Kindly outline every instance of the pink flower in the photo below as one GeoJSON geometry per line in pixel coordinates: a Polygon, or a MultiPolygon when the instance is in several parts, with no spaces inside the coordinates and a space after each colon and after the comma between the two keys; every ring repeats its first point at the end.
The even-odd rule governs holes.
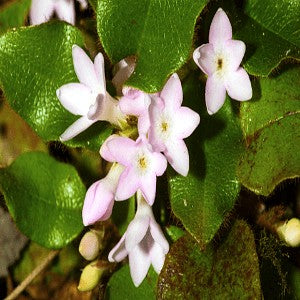
{"type": "Polygon", "coordinates": [[[156,176],[161,176],[165,171],[167,166],[167,162],[164,156],[160,153],[153,152],[150,144],[146,141],[145,137],[141,137],[136,141],[123,137],[118,137],[110,139],[103,148],[110,153],[104,156],[110,161],[114,162],[115,161],[126,167],[125,168],[120,177],[116,193],[116,200],[125,200],[131,197],[139,188],[149,204],[152,205],[155,199],[156,187],[156,176]]]}
{"type": "Polygon", "coordinates": [[[111,168],[109,172],[106,177],[98,181],[91,185],[86,194],[82,213],[83,223],[85,227],[98,221],[102,221],[106,220],[111,216],[113,205],[114,205],[115,195],[120,175],[124,169],[120,164],[114,164],[111,168]]]}
{"type": "MultiPolygon", "coordinates": [[[[58,18],[74,25],[75,23],[75,8],[73,0],[32,0],[30,12],[30,20],[31,24],[36,25],[43,23],[48,21],[55,12],[58,18]]],[[[82,9],[87,8],[87,0],[77,0],[80,2],[82,9]]]]}
{"type": "Polygon", "coordinates": [[[149,141],[155,151],[162,152],[164,153],[172,167],[181,175],[186,176],[189,169],[189,156],[188,151],[183,139],[191,135],[200,122],[200,115],[188,108],[181,106],[183,98],[181,82],[177,74],[175,72],[170,78],[159,95],[158,94],[159,99],[151,104],[150,109],[150,120],[149,141]]]}
{"type": "Polygon", "coordinates": [[[230,97],[236,100],[243,101],[251,99],[252,95],[252,89],[249,77],[245,70],[238,65],[240,65],[245,52],[245,44],[241,41],[232,39],[232,28],[229,19],[223,10],[219,8],[214,17],[211,24],[209,34],[209,43],[199,47],[194,51],[193,56],[195,62],[208,77],[206,84],[205,98],[208,114],[215,114],[222,106],[225,100],[227,90],[230,97]]]}
{"type": "Polygon", "coordinates": [[[149,106],[151,102],[151,98],[150,95],[137,89],[131,88],[126,86],[123,90],[123,96],[119,102],[119,106],[121,110],[124,114],[136,116],[138,117],[138,130],[139,134],[147,134],[150,126],[149,113],[149,106]]]}
{"type": "Polygon", "coordinates": [[[128,254],[131,277],[136,287],[141,284],[145,277],[151,264],[152,264],[156,272],[160,273],[164,263],[165,257],[169,250],[169,245],[161,230],[160,226],[157,223],[154,218],[151,207],[146,203],[138,192],[138,208],[135,217],[128,227],[127,230],[119,242],[110,252],[108,258],[110,262],[121,262],[128,254]]]}
{"type": "Polygon", "coordinates": [[[70,126],[61,136],[61,140],[64,141],[69,140],[88,128],[94,123],[99,120],[107,121],[115,125],[119,126],[124,117],[118,106],[118,101],[110,96],[106,91],[106,86],[104,68],[104,62],[103,55],[100,53],[95,57],[94,64],[82,49],[76,45],[74,45],[72,51],[74,68],[80,83],[69,83],[64,85],[57,90],[57,96],[62,105],[63,105],[70,113],[82,116],[70,126]]]}

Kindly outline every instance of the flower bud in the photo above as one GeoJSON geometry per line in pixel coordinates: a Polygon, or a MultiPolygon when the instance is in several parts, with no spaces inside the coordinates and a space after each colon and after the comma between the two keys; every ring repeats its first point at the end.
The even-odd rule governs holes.
{"type": "Polygon", "coordinates": [[[100,280],[102,275],[106,268],[102,268],[97,266],[97,262],[93,262],[89,264],[83,269],[78,286],[78,290],[82,292],[90,291],[96,287],[100,280]]]}
{"type": "Polygon", "coordinates": [[[85,234],[81,240],[79,247],[79,251],[82,256],[87,260],[92,260],[96,258],[99,253],[100,247],[100,243],[99,238],[96,232],[92,231],[90,231],[86,233],[85,234]]]}
{"type": "Polygon", "coordinates": [[[292,247],[296,247],[300,246],[300,220],[296,218],[293,218],[283,224],[282,224],[277,227],[277,232],[279,236],[288,246],[292,247]]]}

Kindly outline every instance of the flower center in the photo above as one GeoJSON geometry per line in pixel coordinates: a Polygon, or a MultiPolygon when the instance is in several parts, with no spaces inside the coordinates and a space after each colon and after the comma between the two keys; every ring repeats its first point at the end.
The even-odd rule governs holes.
{"type": "Polygon", "coordinates": [[[223,61],[220,57],[217,61],[217,70],[220,71],[221,71],[223,65],[223,61]]]}
{"type": "Polygon", "coordinates": [[[140,169],[144,169],[143,170],[147,168],[147,164],[145,156],[143,156],[139,158],[138,162],[140,169]]]}
{"type": "Polygon", "coordinates": [[[166,132],[167,131],[169,126],[167,122],[162,122],[161,124],[161,128],[162,132],[166,132]]]}

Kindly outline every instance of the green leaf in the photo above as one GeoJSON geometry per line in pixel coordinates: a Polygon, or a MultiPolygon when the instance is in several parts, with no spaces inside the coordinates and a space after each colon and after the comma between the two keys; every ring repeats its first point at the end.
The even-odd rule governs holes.
{"type": "Polygon", "coordinates": [[[7,31],[8,29],[22,26],[24,24],[30,8],[31,2],[31,0],[19,0],[11,2],[10,2],[0,7],[0,34],[1,34],[7,31]]]}
{"type": "Polygon", "coordinates": [[[166,258],[165,263],[158,280],[158,285],[157,294],[158,299],[199,299],[199,295],[203,299],[261,299],[259,267],[254,238],[253,234],[246,222],[240,220],[236,221],[227,237],[217,246],[211,245],[202,253],[199,246],[191,236],[187,235],[175,242],[171,248],[166,258]]]}
{"type": "Polygon", "coordinates": [[[128,263],[119,270],[113,274],[108,283],[105,296],[105,300],[117,300],[121,299],[126,300],[140,299],[147,300],[156,300],[156,293],[155,293],[158,276],[152,267],[150,267],[149,271],[146,277],[142,283],[137,289],[132,282],[128,263]]]}
{"type": "Polygon", "coordinates": [[[196,19],[206,4],[208,0],[189,1],[191,0],[144,0],[140,1],[98,0],[97,13],[97,20],[98,32],[104,49],[114,64],[129,55],[137,55],[137,65],[134,73],[129,80],[127,84],[148,92],[156,92],[162,88],[168,76],[180,68],[188,59],[191,51],[192,41],[196,19]]]}
{"type": "Polygon", "coordinates": [[[203,92],[204,88],[196,78],[191,76],[184,84],[184,105],[190,107],[201,107],[201,119],[199,127],[188,140],[187,144],[190,156],[190,170],[188,176],[184,177],[169,171],[170,197],[173,212],[182,222],[185,227],[200,244],[202,246],[211,240],[232,208],[239,192],[240,186],[236,176],[236,170],[238,159],[242,151],[242,135],[238,120],[231,105],[231,101],[227,98],[224,107],[216,114],[210,117],[206,111],[203,92]]]}
{"type": "MultiPolygon", "coordinates": [[[[80,31],[74,27],[62,22],[51,22],[37,26],[22,28],[15,31],[9,32],[0,37],[0,83],[6,97],[11,106],[45,141],[58,140],[60,135],[78,118],[70,113],[62,107],[56,95],[56,90],[61,86],[67,83],[78,81],[74,71],[72,57],[72,44],[83,45],[82,37],[80,31]]],[[[94,150],[98,150],[101,144],[107,136],[111,134],[111,130],[106,124],[102,123],[94,126],[66,144],[72,146],[84,146],[94,150]]]]}
{"type": "Polygon", "coordinates": [[[12,165],[5,169],[0,169],[0,184],[9,210],[19,229],[32,240],[47,248],[60,248],[66,245],[80,233],[83,227],[81,215],[81,211],[85,194],[85,188],[73,166],[58,162],[53,158],[46,154],[41,152],[30,152],[21,155],[12,165]]]}
{"type": "Polygon", "coordinates": [[[300,99],[300,87],[295,83],[300,81],[300,68],[294,68],[282,73],[279,77],[262,79],[254,85],[254,98],[250,102],[242,102],[240,116],[243,130],[246,141],[247,150],[241,160],[238,170],[238,176],[243,185],[258,194],[269,195],[280,182],[288,178],[292,178],[300,176],[300,159],[299,155],[300,143],[299,127],[300,125],[299,109],[300,99]]]}
{"type": "Polygon", "coordinates": [[[266,0],[262,1],[258,0],[247,0],[245,10],[248,15],[262,26],[272,32],[281,37],[281,38],[294,45],[300,47],[299,23],[300,17],[300,1],[282,0],[266,0]]]}
{"type": "Polygon", "coordinates": [[[97,0],[89,0],[89,2],[93,9],[96,11],[97,4],[97,0]]]}

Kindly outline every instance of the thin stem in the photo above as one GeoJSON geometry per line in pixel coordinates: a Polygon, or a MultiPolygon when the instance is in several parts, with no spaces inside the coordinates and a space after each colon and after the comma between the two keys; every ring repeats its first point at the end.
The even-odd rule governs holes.
{"type": "Polygon", "coordinates": [[[5,300],[13,300],[17,298],[23,291],[32,281],[35,277],[39,275],[48,265],[56,256],[59,252],[59,250],[52,250],[48,255],[42,262],[42,263],[35,268],[17,287],[11,294],[4,299],[5,300]]]}

